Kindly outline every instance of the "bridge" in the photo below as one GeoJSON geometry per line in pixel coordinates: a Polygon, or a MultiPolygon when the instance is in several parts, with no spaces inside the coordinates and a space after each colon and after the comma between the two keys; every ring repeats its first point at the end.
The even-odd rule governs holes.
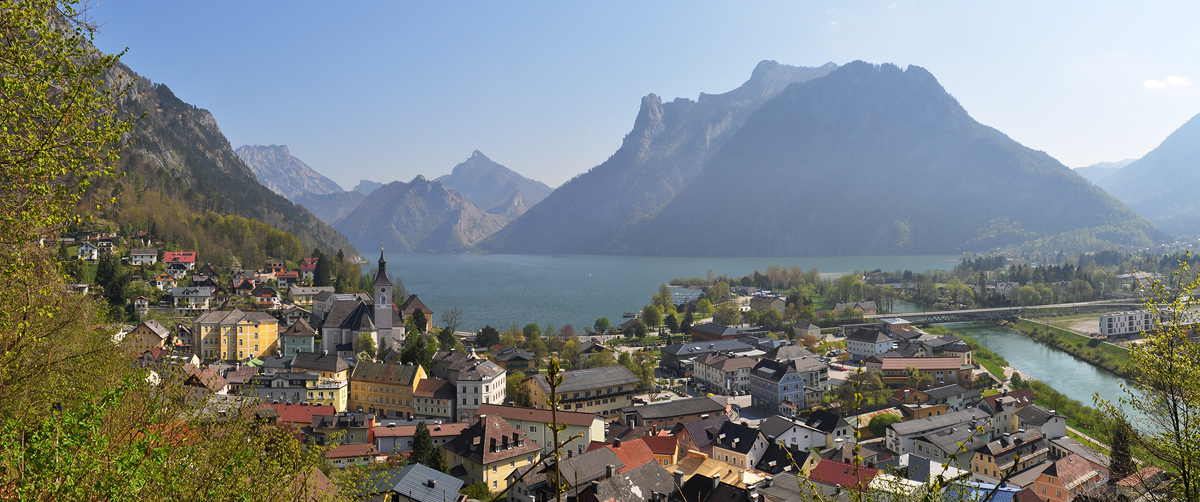
{"type": "Polygon", "coordinates": [[[917,324],[1002,320],[1012,320],[1019,317],[1050,313],[1059,310],[1063,311],[1060,315],[1143,309],[1145,304],[1129,301],[1119,301],[1103,300],[1097,301],[1027,306],[972,309],[943,311],[864,315],[864,320],[878,320],[890,318],[902,318],[917,324]]]}

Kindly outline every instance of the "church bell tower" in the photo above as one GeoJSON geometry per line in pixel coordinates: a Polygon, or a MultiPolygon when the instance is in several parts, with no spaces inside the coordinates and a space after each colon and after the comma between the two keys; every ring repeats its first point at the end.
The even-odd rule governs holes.
{"type": "Polygon", "coordinates": [[[392,334],[393,304],[393,285],[386,274],[386,262],[381,247],[377,273],[373,283],[374,323],[381,341],[392,334]]]}

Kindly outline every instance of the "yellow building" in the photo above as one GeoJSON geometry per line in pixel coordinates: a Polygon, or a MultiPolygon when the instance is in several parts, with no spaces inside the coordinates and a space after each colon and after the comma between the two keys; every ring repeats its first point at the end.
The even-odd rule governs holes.
{"type": "Polygon", "coordinates": [[[413,404],[414,393],[420,381],[426,378],[426,371],[419,365],[375,362],[367,359],[357,363],[350,378],[350,408],[389,417],[401,416],[410,419],[414,413],[413,404]]]}
{"type": "Polygon", "coordinates": [[[307,396],[309,404],[320,405],[332,405],[338,413],[347,411],[349,403],[349,383],[344,380],[320,379],[307,388],[307,396]]]}
{"type": "Polygon", "coordinates": [[[164,348],[169,335],[169,330],[156,321],[148,320],[140,323],[132,330],[124,334],[119,343],[120,347],[127,352],[135,356],[139,356],[148,351],[155,348],[164,348]]]}
{"type": "Polygon", "coordinates": [[[194,322],[193,337],[193,352],[203,360],[212,360],[239,361],[251,358],[261,358],[275,352],[278,347],[278,321],[270,315],[263,312],[244,312],[236,309],[231,311],[212,311],[199,316],[194,322]]]}
{"type": "Polygon", "coordinates": [[[528,469],[530,465],[540,460],[541,446],[502,418],[494,415],[480,415],[479,420],[442,448],[446,465],[451,473],[468,484],[482,482],[494,493],[506,489],[508,485],[508,479],[514,471],[528,469]]]}
{"type": "MultiPolygon", "coordinates": [[[[593,413],[610,422],[623,418],[622,411],[626,408],[633,406],[632,397],[636,392],[641,383],[640,379],[624,366],[611,366],[563,372],[563,383],[557,387],[561,410],[585,413],[593,413]]],[[[532,401],[537,407],[546,407],[550,390],[544,374],[537,374],[524,381],[532,401]]]]}
{"type": "Polygon", "coordinates": [[[322,379],[348,381],[350,366],[346,360],[336,354],[305,352],[297,352],[293,358],[291,366],[292,371],[300,371],[317,374],[322,379]]]}

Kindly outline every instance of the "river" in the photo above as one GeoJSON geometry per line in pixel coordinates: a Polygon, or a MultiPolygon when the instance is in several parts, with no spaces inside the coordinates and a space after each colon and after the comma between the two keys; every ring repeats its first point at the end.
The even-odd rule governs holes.
{"type": "Polygon", "coordinates": [[[1126,396],[1121,386],[1123,379],[1075,358],[1068,354],[1037,342],[1012,329],[988,323],[949,323],[942,326],[971,337],[984,346],[1007,359],[1010,365],[1025,375],[1045,382],[1063,394],[1088,406],[1094,406],[1093,395],[1098,394],[1104,399],[1123,407],[1119,399],[1126,396]]]}
{"type": "Polygon", "coordinates": [[[906,256],[727,258],[690,258],[573,255],[568,256],[463,254],[457,255],[397,255],[387,255],[389,276],[402,280],[408,292],[418,294],[436,313],[455,306],[462,310],[460,329],[474,330],[486,325],[504,328],[514,323],[571,324],[578,328],[589,326],[599,317],[607,317],[616,324],[624,312],[636,311],[648,303],[660,284],[679,277],[703,277],[707,274],[739,276],[758,270],[765,272],[768,266],[815,268],[824,274],[839,274],[858,270],[919,271],[950,269],[958,263],[958,255],[906,256]]]}

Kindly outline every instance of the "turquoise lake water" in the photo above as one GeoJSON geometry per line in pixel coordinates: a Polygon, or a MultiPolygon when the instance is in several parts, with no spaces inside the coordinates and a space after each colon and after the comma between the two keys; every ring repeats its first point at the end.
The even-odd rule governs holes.
{"type": "Polygon", "coordinates": [[[821,273],[834,274],[873,269],[922,271],[953,268],[959,256],[944,255],[926,256],[760,258],[679,258],[577,255],[563,256],[517,255],[397,255],[387,256],[389,276],[401,279],[409,292],[418,294],[436,313],[454,306],[463,310],[461,329],[477,329],[488,324],[499,327],[530,322],[574,325],[578,328],[591,325],[597,317],[607,317],[615,323],[623,314],[641,308],[662,283],[678,277],[702,277],[709,273],[739,276],[774,265],[788,267],[817,268],[821,273]]]}

